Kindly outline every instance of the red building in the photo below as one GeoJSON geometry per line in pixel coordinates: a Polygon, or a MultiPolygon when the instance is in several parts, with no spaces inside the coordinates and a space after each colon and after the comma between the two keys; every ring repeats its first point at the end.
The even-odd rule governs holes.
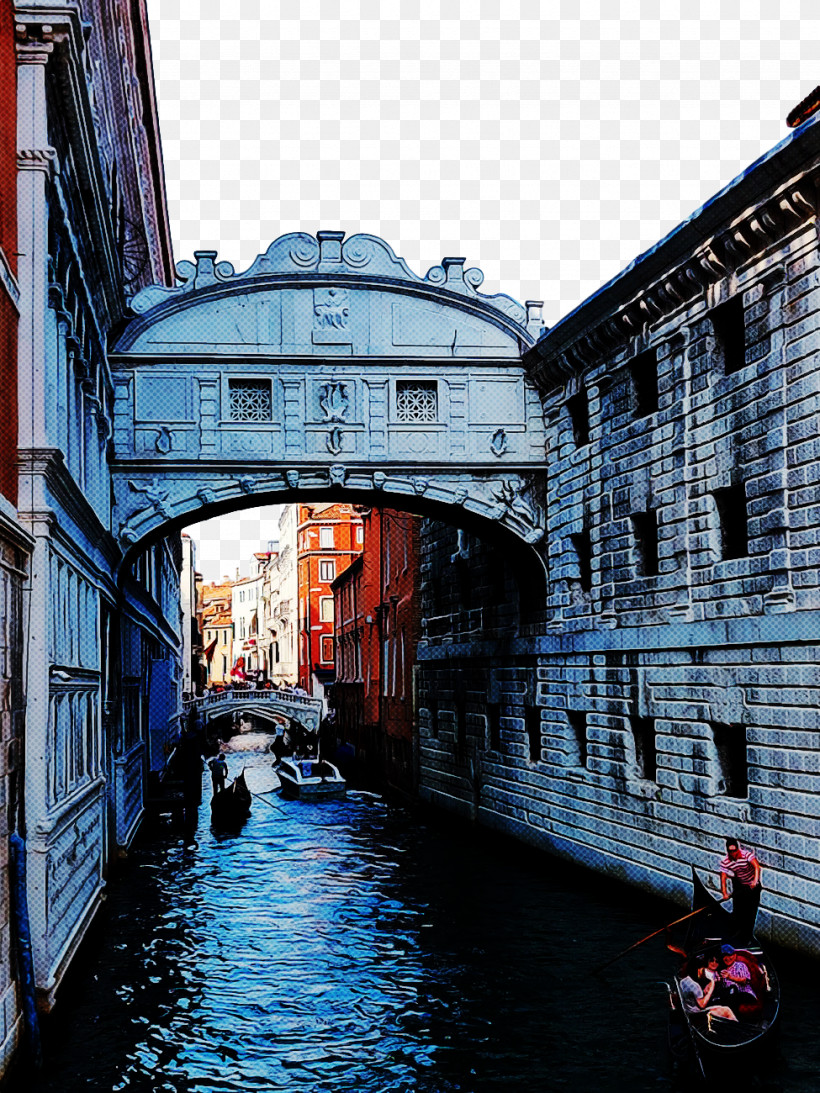
{"type": "Polygon", "coordinates": [[[413,669],[420,630],[419,599],[419,518],[390,509],[370,509],[362,513],[364,543],[361,557],[333,582],[337,665],[333,696],[337,722],[337,737],[353,745],[362,766],[394,787],[410,791],[413,786],[413,669]]]}
{"type": "Polygon", "coordinates": [[[11,0],[1,0],[0,5],[0,86],[3,90],[0,96],[0,391],[2,395],[2,412],[0,416],[0,494],[14,506],[17,502],[17,440],[18,436],[17,357],[18,298],[17,275],[17,214],[16,59],[14,41],[14,12],[11,0]]]}
{"type": "Polygon", "coordinates": [[[362,550],[362,518],[350,505],[332,504],[298,504],[297,509],[297,566],[299,653],[299,685],[315,697],[323,696],[325,686],[333,682],[335,675],[334,638],[334,598],[331,586],[337,575],[347,569],[362,550]]]}

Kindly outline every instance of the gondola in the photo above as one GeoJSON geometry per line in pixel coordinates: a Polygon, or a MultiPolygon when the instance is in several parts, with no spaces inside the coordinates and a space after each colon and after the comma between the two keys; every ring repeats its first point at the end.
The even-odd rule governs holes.
{"type": "Polygon", "coordinates": [[[706,1012],[688,1013],[684,1004],[681,982],[688,974],[697,975],[697,969],[706,967],[709,958],[720,953],[721,946],[732,934],[732,917],[726,908],[711,895],[693,869],[693,910],[703,909],[702,913],[690,919],[685,937],[676,950],[685,953],[683,964],[676,969],[670,991],[670,1047],[678,1058],[687,1041],[705,1078],[708,1069],[728,1064],[734,1069],[741,1065],[752,1064],[761,1057],[761,1050],[774,1034],[780,1007],[780,987],[771,959],[757,943],[735,948],[736,959],[749,968],[754,996],[731,1005],[739,1020],[733,1021],[706,1012]]]}
{"type": "Polygon", "coordinates": [[[211,803],[212,822],[217,826],[225,828],[241,826],[251,811],[252,796],[247,786],[243,770],[230,785],[216,792],[213,797],[211,803]]]}

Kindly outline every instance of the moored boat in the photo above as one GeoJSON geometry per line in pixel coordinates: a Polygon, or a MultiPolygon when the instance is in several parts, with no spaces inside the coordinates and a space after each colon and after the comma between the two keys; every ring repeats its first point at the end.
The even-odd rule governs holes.
{"type": "Polygon", "coordinates": [[[346,784],[337,767],[323,759],[298,759],[294,757],[283,757],[278,762],[275,769],[280,779],[283,796],[303,800],[336,799],[344,797],[346,793],[346,784]]]}
{"type": "Polygon", "coordinates": [[[722,949],[732,933],[732,917],[723,905],[710,894],[693,870],[693,909],[703,912],[690,920],[686,936],[680,949],[685,956],[682,966],[676,970],[670,995],[670,1042],[675,1054],[688,1039],[703,1074],[712,1063],[727,1062],[733,1066],[755,1060],[760,1048],[771,1036],[776,1026],[780,1005],[780,987],[771,959],[756,942],[733,949],[735,962],[748,969],[747,990],[739,993],[714,990],[713,1002],[734,1012],[737,1020],[711,1012],[713,999],[703,1010],[693,1011],[687,986],[681,986],[687,977],[697,979],[715,958],[722,967],[722,949]]]}
{"type": "Polygon", "coordinates": [[[231,784],[214,794],[211,803],[212,823],[222,827],[240,826],[247,817],[251,810],[252,796],[247,786],[244,769],[231,784]]]}

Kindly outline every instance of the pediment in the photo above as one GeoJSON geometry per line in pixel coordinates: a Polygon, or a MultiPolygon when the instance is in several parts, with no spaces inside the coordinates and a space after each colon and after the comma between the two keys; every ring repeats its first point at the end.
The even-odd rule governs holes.
{"type": "Polygon", "coordinates": [[[222,354],[308,356],[516,356],[533,343],[542,326],[538,304],[524,307],[504,294],[490,296],[477,292],[484,276],[479,269],[464,270],[462,258],[449,258],[418,278],[384,241],[371,236],[356,236],[342,244],[343,232],[320,232],[317,239],[298,232],[277,240],[244,273],[236,274],[228,263],[217,263],[213,252],[198,252],[196,263],[179,263],[178,274],[183,284],[174,287],[154,286],[142,290],[130,303],[136,316],[120,338],[115,351],[131,355],[222,354]]]}

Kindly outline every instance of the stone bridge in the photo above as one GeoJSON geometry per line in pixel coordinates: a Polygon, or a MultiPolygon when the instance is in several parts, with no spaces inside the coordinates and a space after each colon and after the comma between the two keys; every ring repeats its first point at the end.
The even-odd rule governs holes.
{"type": "Polygon", "coordinates": [[[187,712],[194,708],[198,710],[206,722],[215,717],[243,713],[254,713],[265,718],[274,719],[278,716],[289,721],[298,721],[310,731],[318,732],[322,716],[323,705],[321,699],[314,699],[306,696],[273,690],[268,691],[251,688],[234,688],[230,691],[216,692],[201,696],[183,703],[183,708],[187,712]]]}
{"type": "Polygon", "coordinates": [[[438,517],[465,529],[507,540],[543,568],[542,545],[546,527],[544,469],[545,428],[539,396],[526,377],[520,358],[543,331],[539,301],[522,306],[507,296],[478,293],[482,271],[464,268],[464,258],[446,258],[421,279],[377,237],[324,230],[316,238],[299,232],[278,238],[243,274],[205,250],[177,267],[180,286],[144,288],[130,303],[137,315],[119,336],[110,358],[115,386],[113,479],[115,502],[114,525],[125,552],[132,554],[150,541],[188,523],[253,505],[291,501],[306,496],[394,507],[438,517]]]}

